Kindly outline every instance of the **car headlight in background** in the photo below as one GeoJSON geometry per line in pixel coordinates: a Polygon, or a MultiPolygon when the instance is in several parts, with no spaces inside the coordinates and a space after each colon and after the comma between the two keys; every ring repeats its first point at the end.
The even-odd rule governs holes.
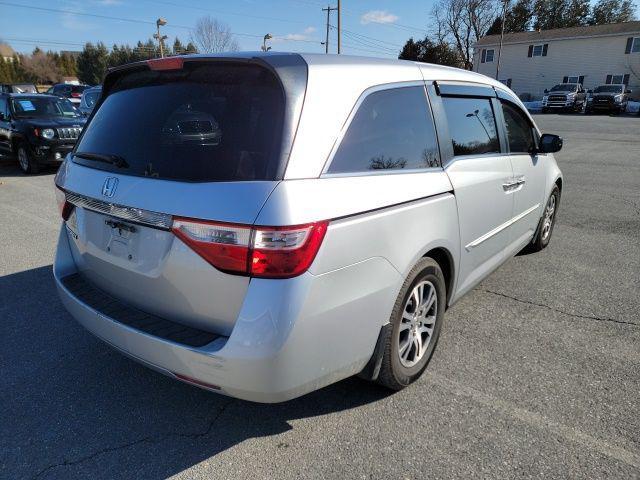
{"type": "Polygon", "coordinates": [[[49,140],[54,138],[55,134],[55,133],[54,129],[49,128],[45,128],[40,131],[40,135],[41,137],[49,140]]]}
{"type": "Polygon", "coordinates": [[[547,95],[543,96],[543,97],[542,101],[546,103],[547,102],[549,97],[547,95]]]}
{"type": "Polygon", "coordinates": [[[617,96],[616,95],[614,99],[615,103],[621,103],[622,101],[622,96],[620,95],[617,96]]]}

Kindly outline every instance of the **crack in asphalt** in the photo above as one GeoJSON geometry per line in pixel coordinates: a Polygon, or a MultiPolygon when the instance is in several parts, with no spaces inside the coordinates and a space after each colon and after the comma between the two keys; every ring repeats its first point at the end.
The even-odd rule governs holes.
{"type": "Polygon", "coordinates": [[[97,457],[103,454],[125,449],[143,443],[150,443],[155,444],[172,437],[181,438],[196,439],[207,436],[210,434],[215,424],[230,405],[237,400],[231,399],[222,406],[203,432],[185,433],[174,432],[159,436],[149,436],[123,444],[98,450],[92,453],[79,458],[75,460],[65,460],[62,462],[49,465],[41,470],[32,477],[32,480],[36,480],[49,471],[53,469],[61,467],[77,465],[97,457]]]}
{"type": "Polygon", "coordinates": [[[640,327],[640,324],[628,321],[605,317],[577,314],[572,313],[544,304],[522,299],[499,292],[486,289],[478,289],[479,291],[510,299],[517,302],[530,305],[548,309],[555,312],[568,316],[576,318],[592,320],[603,322],[608,322],[637,327],[640,327]]]}

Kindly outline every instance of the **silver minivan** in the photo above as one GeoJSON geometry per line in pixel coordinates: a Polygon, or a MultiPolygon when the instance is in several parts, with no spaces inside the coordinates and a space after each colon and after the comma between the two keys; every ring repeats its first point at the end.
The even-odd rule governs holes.
{"type": "Polygon", "coordinates": [[[542,135],[515,94],[497,81],[472,72],[414,62],[314,54],[248,53],[175,57],[131,64],[108,71],[102,93],[76,146],[60,169],[55,179],[62,222],[54,267],[56,284],[67,310],[88,330],[124,354],[171,377],[216,392],[258,402],[282,402],[356,374],[394,389],[403,388],[421,376],[434,352],[446,309],[520,250],[541,251],[550,241],[563,182],[552,153],[560,149],[563,141],[555,135],[542,135]]]}

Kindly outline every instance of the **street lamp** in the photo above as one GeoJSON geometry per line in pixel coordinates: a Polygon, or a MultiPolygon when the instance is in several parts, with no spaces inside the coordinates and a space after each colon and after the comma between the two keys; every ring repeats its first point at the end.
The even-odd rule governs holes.
{"type": "Polygon", "coordinates": [[[267,48],[266,41],[271,39],[273,38],[271,34],[267,33],[264,37],[263,40],[263,44],[261,48],[262,51],[269,51],[271,48],[271,46],[268,46],[267,48]]]}
{"type": "Polygon", "coordinates": [[[159,43],[160,53],[162,59],[164,56],[164,40],[168,38],[166,35],[161,36],[160,33],[160,27],[166,25],[167,21],[163,18],[158,18],[156,22],[157,29],[157,33],[152,36],[157,39],[159,43]]]}
{"type": "Polygon", "coordinates": [[[489,134],[487,129],[482,121],[479,117],[479,110],[476,110],[472,113],[465,114],[467,118],[475,117],[481,125],[485,132],[489,140],[491,140],[491,136],[489,134]]]}

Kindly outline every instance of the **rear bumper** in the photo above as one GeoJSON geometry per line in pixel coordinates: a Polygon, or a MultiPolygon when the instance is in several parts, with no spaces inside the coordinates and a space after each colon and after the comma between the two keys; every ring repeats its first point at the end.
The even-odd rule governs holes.
{"type": "Polygon", "coordinates": [[[252,279],[241,312],[229,337],[218,337],[210,343],[201,347],[190,346],[155,336],[117,321],[104,312],[87,304],[65,287],[63,278],[77,273],[70,250],[66,227],[62,226],[60,233],[54,268],[54,276],[61,300],[72,316],[90,332],[128,356],[162,373],[216,392],[247,400],[268,403],[286,401],[358,373],[364,368],[373,353],[380,328],[387,322],[401,277],[386,260],[375,258],[318,276],[307,273],[293,279],[281,280],[252,279]]]}

